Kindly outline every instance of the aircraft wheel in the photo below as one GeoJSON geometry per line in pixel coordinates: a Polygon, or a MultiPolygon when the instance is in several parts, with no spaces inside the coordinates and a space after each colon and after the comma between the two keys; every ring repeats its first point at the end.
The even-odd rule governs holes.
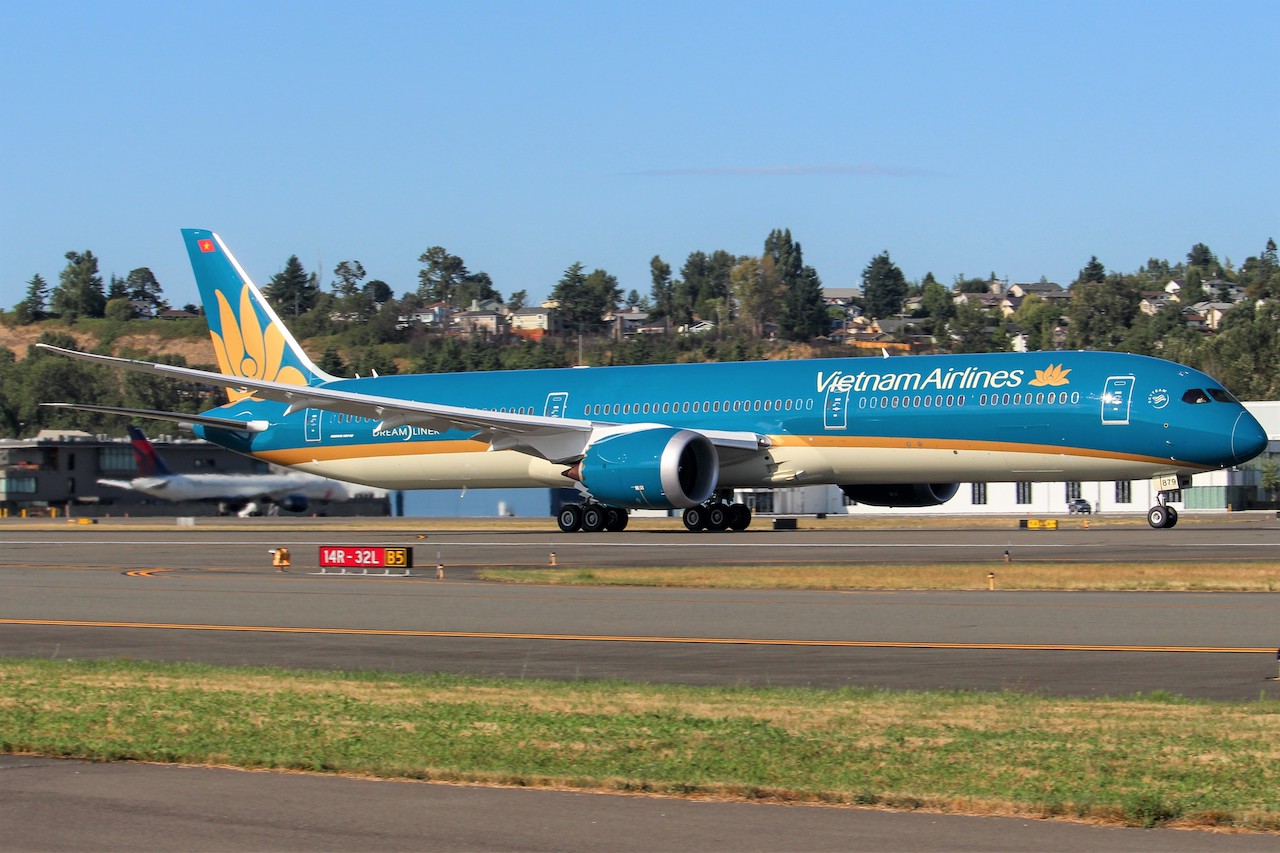
{"type": "Polygon", "coordinates": [[[1165,508],[1167,517],[1164,526],[1166,529],[1173,528],[1178,523],[1178,512],[1174,507],[1166,506],[1165,508]]]}
{"type": "Polygon", "coordinates": [[[582,509],[581,516],[581,527],[584,532],[593,533],[603,531],[606,527],[608,517],[606,508],[598,505],[588,505],[582,509]]]}
{"type": "Polygon", "coordinates": [[[1149,509],[1148,514],[1148,522],[1151,527],[1158,529],[1167,527],[1169,517],[1168,512],[1168,508],[1163,505],[1156,505],[1149,509]]]}
{"type": "Polygon", "coordinates": [[[705,508],[701,506],[696,506],[685,509],[682,516],[683,523],[687,530],[691,532],[697,532],[706,528],[706,520],[707,514],[705,508]]]}
{"type": "Polygon", "coordinates": [[[729,528],[735,531],[741,531],[746,529],[750,524],[752,517],[751,509],[747,505],[740,503],[736,503],[729,506],[729,528]]]}
{"type": "Polygon", "coordinates": [[[709,530],[714,531],[721,531],[726,530],[729,526],[729,513],[728,508],[724,504],[716,503],[708,507],[706,513],[706,525],[709,530]]]}
{"type": "Polygon", "coordinates": [[[557,517],[557,522],[561,531],[567,533],[572,533],[581,529],[583,512],[581,506],[570,504],[562,507],[557,517]]]}
{"type": "Polygon", "coordinates": [[[620,532],[626,529],[629,519],[629,515],[626,510],[609,506],[606,510],[606,519],[605,531],[620,532]]]}

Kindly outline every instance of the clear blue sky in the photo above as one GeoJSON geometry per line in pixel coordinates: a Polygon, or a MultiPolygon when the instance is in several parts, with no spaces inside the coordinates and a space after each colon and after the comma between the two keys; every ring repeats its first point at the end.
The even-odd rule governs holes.
{"type": "Polygon", "coordinates": [[[0,306],[13,307],[34,272],[55,284],[68,250],[93,250],[105,277],[148,265],[176,305],[197,298],[177,229],[200,226],[219,231],[256,281],[263,283],[294,253],[328,285],[334,264],[353,258],[400,293],[417,286],[418,254],[438,244],[491,275],[499,291],[544,296],[572,262],[607,269],[626,289],[649,290],[649,258],[658,253],[677,269],[693,250],[759,254],[769,229],[788,227],[828,287],[856,286],[869,259],[885,249],[912,281],[931,271],[946,284],[961,274],[1069,282],[1093,254],[1111,270],[1133,271],[1153,256],[1178,261],[1196,241],[1238,264],[1280,233],[1280,2],[1258,2],[663,2],[227,2],[13,2],[0,4],[0,105],[0,306]]]}

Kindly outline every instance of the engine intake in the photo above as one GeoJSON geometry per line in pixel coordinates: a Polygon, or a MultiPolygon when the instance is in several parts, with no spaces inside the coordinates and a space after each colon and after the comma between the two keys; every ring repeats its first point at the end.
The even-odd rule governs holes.
{"type": "Polygon", "coordinates": [[[941,505],[955,496],[959,487],[959,483],[936,483],[934,484],[859,484],[840,486],[841,490],[850,500],[872,506],[912,508],[941,505]]]}
{"type": "Polygon", "coordinates": [[[571,478],[580,480],[594,498],[604,504],[620,507],[652,509],[686,508],[696,506],[708,500],[714,492],[718,479],[719,460],[713,444],[704,435],[690,430],[657,427],[607,436],[591,444],[587,449],[583,459],[565,474],[571,478]]]}

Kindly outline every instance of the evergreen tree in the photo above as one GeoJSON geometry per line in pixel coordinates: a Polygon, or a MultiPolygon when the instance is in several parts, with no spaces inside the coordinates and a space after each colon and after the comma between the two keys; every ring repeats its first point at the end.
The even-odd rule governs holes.
{"type": "Polygon", "coordinates": [[[113,300],[128,300],[128,289],[125,280],[114,274],[111,275],[106,292],[107,303],[113,300]]]}
{"type": "Polygon", "coordinates": [[[266,289],[266,294],[278,310],[296,318],[309,311],[315,307],[319,294],[319,289],[314,276],[307,274],[296,255],[291,255],[287,261],[283,270],[272,277],[266,289]]]}
{"type": "Polygon", "coordinates": [[[656,255],[650,260],[652,313],[655,318],[671,320],[674,312],[674,288],[672,280],[672,267],[656,255]]]}
{"type": "Polygon", "coordinates": [[[81,317],[103,317],[106,301],[102,278],[99,274],[98,261],[90,250],[82,253],[67,252],[65,257],[68,263],[60,274],[58,286],[54,288],[51,298],[53,312],[65,319],[73,321],[81,317]]]}
{"type": "Polygon", "coordinates": [[[789,340],[805,340],[827,334],[829,322],[823,297],[821,281],[814,269],[804,265],[801,244],[792,240],[789,229],[776,229],[767,236],[765,243],[765,255],[773,259],[782,292],[782,304],[778,322],[780,336],[789,340]]]}
{"type": "Polygon", "coordinates": [[[1090,260],[1077,276],[1076,283],[1102,283],[1106,278],[1106,270],[1096,256],[1091,256],[1090,260]]]}
{"type": "Polygon", "coordinates": [[[49,291],[47,283],[39,274],[35,274],[29,281],[25,298],[15,306],[14,313],[15,322],[20,325],[26,325],[44,318],[49,291]]]}
{"type": "Polygon", "coordinates": [[[905,277],[899,268],[892,262],[888,250],[873,258],[863,272],[863,283],[864,299],[869,314],[874,318],[878,319],[890,317],[901,312],[907,293],[907,285],[905,277]]]}

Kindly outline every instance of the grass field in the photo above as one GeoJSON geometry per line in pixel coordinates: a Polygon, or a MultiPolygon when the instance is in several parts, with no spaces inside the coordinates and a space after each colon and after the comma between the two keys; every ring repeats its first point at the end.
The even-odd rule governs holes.
{"type": "Polygon", "coordinates": [[[1000,589],[1027,590],[1120,590],[1275,591],[1280,588],[1280,564],[1272,562],[1238,562],[1128,563],[1013,562],[1009,563],[788,565],[629,567],[503,568],[481,569],[479,574],[484,579],[519,583],[731,588],[929,590],[1000,589]]]}
{"type": "Polygon", "coordinates": [[[459,781],[786,802],[863,805],[969,813],[1071,818],[1125,825],[1280,830],[1280,702],[1217,703],[1158,696],[1111,699],[1062,699],[1010,693],[929,692],[681,687],[592,682],[543,682],[365,673],[341,674],[145,663],[0,660],[0,751],[106,760],[139,760],[362,775],[397,779],[459,781]]]}

